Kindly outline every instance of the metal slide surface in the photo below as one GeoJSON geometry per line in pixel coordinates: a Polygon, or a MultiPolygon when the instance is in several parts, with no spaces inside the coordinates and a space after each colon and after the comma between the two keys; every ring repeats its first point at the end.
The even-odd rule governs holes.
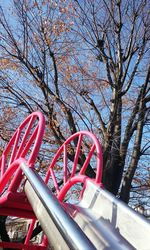
{"type": "Polygon", "coordinates": [[[113,195],[104,189],[98,187],[93,183],[88,179],[86,186],[83,196],[76,209],[76,213],[75,211],[72,212],[72,216],[74,220],[78,223],[86,235],[90,238],[97,249],[129,249],[146,250],[150,250],[150,221],[144,218],[144,216],[140,215],[128,206],[123,202],[122,202],[113,195]]]}
{"type": "Polygon", "coordinates": [[[51,246],[55,249],[72,249],[76,250],[81,249],[85,250],[99,249],[97,250],[106,249],[114,250],[121,249],[130,249],[149,250],[150,242],[150,223],[112,195],[108,192],[98,187],[90,181],[87,181],[87,185],[81,200],[77,205],[65,204],[65,209],[63,203],[60,203],[43,181],[39,175],[23,163],[21,167],[27,179],[25,186],[25,192],[34,212],[40,223],[44,232],[46,235],[51,246]]]}

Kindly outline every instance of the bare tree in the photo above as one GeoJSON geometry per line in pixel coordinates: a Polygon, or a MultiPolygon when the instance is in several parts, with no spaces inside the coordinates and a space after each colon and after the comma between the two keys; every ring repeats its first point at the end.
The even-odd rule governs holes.
{"type": "Polygon", "coordinates": [[[134,175],[143,153],[143,146],[148,152],[150,145],[148,140],[144,146],[144,131],[146,131],[149,120],[149,92],[150,88],[149,84],[150,76],[149,78],[150,71],[148,59],[149,51],[149,40],[150,18],[148,9],[149,5],[148,1],[104,1],[89,1],[81,2],[76,0],[74,10],[77,16],[76,23],[74,30],[81,38],[83,42],[87,45],[99,62],[99,66],[102,70],[97,78],[104,76],[108,83],[103,93],[103,97],[105,101],[105,105],[101,113],[96,108],[96,103],[95,98],[85,94],[85,99],[94,110],[95,108],[96,114],[100,117],[99,122],[103,139],[104,167],[104,173],[103,178],[105,187],[113,193],[119,195],[121,199],[128,203],[134,175]]]}
{"type": "MultiPolygon", "coordinates": [[[[8,17],[8,13],[4,13],[4,7],[0,11],[1,39],[0,45],[1,49],[1,82],[0,97],[3,102],[2,117],[8,107],[16,114],[16,119],[10,119],[9,122],[19,122],[17,114],[24,116],[25,113],[38,109],[43,112],[47,120],[47,129],[45,140],[52,145],[52,153],[70,135],[81,129],[92,130],[100,139],[103,146],[104,168],[103,181],[106,188],[126,202],[129,203],[130,192],[135,185],[134,181],[144,155],[149,153],[150,144],[145,136],[149,128],[149,106],[150,100],[149,89],[149,66],[148,61],[149,49],[150,19],[148,10],[149,6],[149,1],[109,0],[62,1],[58,3],[51,1],[36,1],[14,0],[12,9],[15,14],[11,23],[8,17]]],[[[94,171],[89,167],[88,176],[94,176],[94,171]]],[[[148,155],[144,162],[147,166],[148,155]]],[[[10,125],[6,122],[7,127],[11,129],[10,125]]]]}

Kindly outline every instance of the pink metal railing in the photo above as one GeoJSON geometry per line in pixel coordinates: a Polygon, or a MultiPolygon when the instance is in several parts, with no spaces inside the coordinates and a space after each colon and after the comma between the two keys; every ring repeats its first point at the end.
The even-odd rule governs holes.
{"type": "MultiPolygon", "coordinates": [[[[16,249],[46,249],[48,242],[45,235],[42,242],[41,245],[32,247],[30,243],[30,239],[37,219],[33,212],[32,208],[28,202],[24,191],[18,192],[20,185],[24,177],[20,166],[23,162],[29,167],[34,169],[34,164],[41,145],[44,132],[45,122],[43,115],[39,112],[34,112],[26,118],[24,122],[19,127],[14,134],[3,153],[0,159],[0,172],[1,176],[0,183],[0,215],[8,215],[28,218],[32,219],[24,244],[8,243],[0,242],[0,246],[9,247],[16,249]],[[6,186],[7,186],[7,190],[5,191],[6,186]]],[[[67,193],[72,187],[78,183],[81,183],[80,198],[82,194],[82,191],[86,185],[86,180],[89,178],[86,174],[88,167],[92,167],[91,161],[94,157],[95,165],[93,171],[94,175],[93,182],[98,185],[101,186],[103,162],[101,145],[95,135],[87,131],[81,131],[69,137],[58,150],[51,163],[46,174],[45,181],[45,185],[49,185],[49,182],[53,182],[57,199],[62,202],[64,199],[67,193]],[[70,156],[68,148],[70,147],[73,152],[70,156]],[[61,181],[57,179],[60,171],[61,175],[61,181]],[[57,169],[57,163],[60,162],[60,170],[57,169]]]]}
{"type": "MultiPolygon", "coordinates": [[[[15,216],[29,218],[35,218],[31,207],[27,200],[24,192],[18,192],[20,184],[23,178],[22,172],[19,165],[23,162],[26,162],[27,166],[33,168],[42,142],[45,126],[45,121],[44,117],[41,112],[34,112],[28,116],[18,128],[15,132],[2,154],[0,160],[0,196],[0,215],[6,215],[15,216]],[[5,192],[6,186],[7,188],[5,192]]],[[[39,249],[38,246],[29,246],[29,240],[33,230],[33,226],[31,226],[28,232],[26,237],[25,244],[21,244],[6,242],[0,242],[0,246],[5,247],[10,247],[16,249],[39,249]]],[[[40,249],[46,249],[42,245],[40,249]]]]}
{"type": "Polygon", "coordinates": [[[91,158],[95,153],[96,157],[96,162],[95,177],[93,181],[98,185],[102,185],[101,181],[102,177],[103,162],[101,145],[95,135],[87,131],[81,131],[74,134],[65,141],[64,143],[57,152],[52,161],[50,165],[46,175],[45,181],[46,185],[51,177],[54,183],[54,186],[57,192],[57,196],[59,200],[63,200],[66,194],[71,187],[78,182],[85,183],[86,179],[88,178],[85,173],[90,163],[91,158]],[[89,149],[89,152],[86,158],[82,167],[81,167],[79,173],[77,170],[77,166],[81,152],[81,145],[83,142],[83,137],[87,137],[91,139],[92,143],[92,144],[89,149]],[[68,165],[67,146],[69,145],[76,140],[76,142],[78,138],[78,140],[72,169],[69,169],[68,165]],[[62,153],[63,153],[63,168],[62,166],[63,174],[63,184],[60,190],[59,184],[57,180],[57,171],[55,171],[55,167],[62,153]]]}

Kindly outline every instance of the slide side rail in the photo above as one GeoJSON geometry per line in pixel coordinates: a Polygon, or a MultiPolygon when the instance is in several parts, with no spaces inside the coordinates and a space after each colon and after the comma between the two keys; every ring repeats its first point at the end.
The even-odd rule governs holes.
{"type": "Polygon", "coordinates": [[[22,162],[21,167],[23,172],[27,179],[25,186],[25,192],[28,199],[31,205],[36,216],[40,223],[42,228],[48,239],[50,245],[55,249],[65,249],[80,250],[84,249],[89,250],[95,250],[96,248],[73,219],[68,215],[51,191],[45,184],[41,177],[32,169],[27,166],[22,162]]]}

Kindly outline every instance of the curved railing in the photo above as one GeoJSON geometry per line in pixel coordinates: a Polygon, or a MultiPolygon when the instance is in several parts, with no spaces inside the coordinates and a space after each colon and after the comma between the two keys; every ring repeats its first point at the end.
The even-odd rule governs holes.
{"type": "Polygon", "coordinates": [[[76,133],[68,138],[59,149],[51,162],[49,166],[44,180],[38,175],[34,168],[34,164],[39,151],[43,136],[45,124],[44,116],[39,112],[35,112],[29,115],[16,131],[4,151],[0,159],[0,171],[1,175],[0,184],[0,215],[7,216],[14,216],[31,219],[30,225],[26,237],[22,243],[12,242],[0,242],[0,247],[16,249],[39,249],[44,250],[48,249],[49,245],[54,249],[70,249],[79,250],[84,249],[88,250],[101,249],[135,249],[146,250],[145,246],[150,246],[150,224],[126,205],[121,202],[104,189],[101,181],[102,177],[103,161],[101,145],[95,135],[87,131],[81,131],[76,133]],[[43,237],[40,244],[32,244],[31,242],[37,219],[40,223],[40,226],[43,231],[43,237]],[[70,197],[77,198],[73,205],[70,197]]]}

